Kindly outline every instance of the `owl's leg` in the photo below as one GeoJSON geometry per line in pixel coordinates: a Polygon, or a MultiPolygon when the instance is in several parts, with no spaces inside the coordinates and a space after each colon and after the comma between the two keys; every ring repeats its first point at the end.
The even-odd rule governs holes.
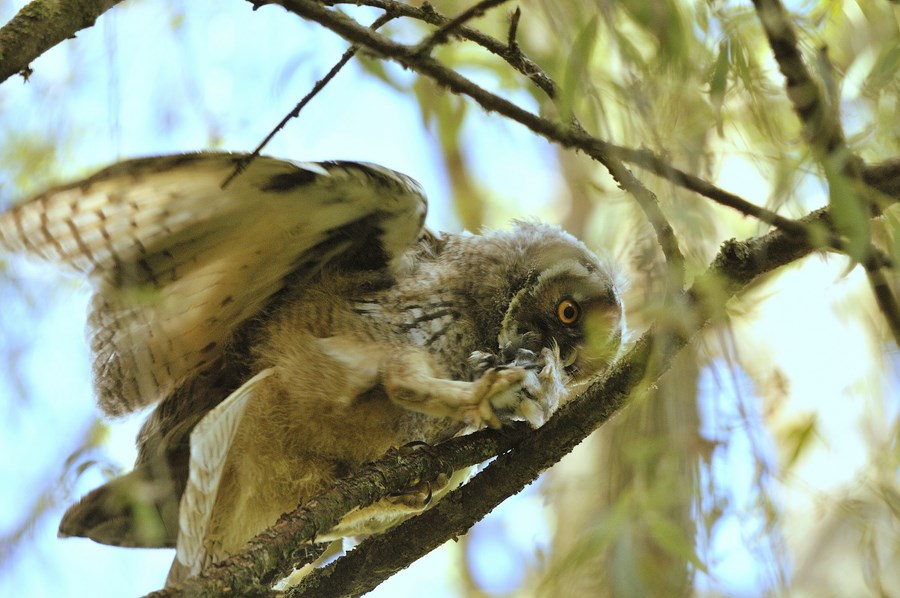
{"type": "Polygon", "coordinates": [[[392,354],[383,365],[382,383],[390,400],[408,409],[440,417],[449,417],[463,421],[477,429],[485,424],[498,429],[501,423],[495,413],[494,404],[503,404],[509,401],[509,396],[517,393],[531,373],[523,368],[515,367],[488,370],[478,379],[472,382],[451,380],[439,376],[431,356],[421,349],[412,348],[392,354]]]}

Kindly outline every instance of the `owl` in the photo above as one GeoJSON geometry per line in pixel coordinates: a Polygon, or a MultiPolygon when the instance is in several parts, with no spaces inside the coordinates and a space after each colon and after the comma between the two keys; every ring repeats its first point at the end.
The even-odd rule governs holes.
{"type": "MultiPolygon", "coordinates": [[[[90,279],[95,287],[88,319],[94,384],[100,407],[114,417],[156,404],[137,437],[139,455],[132,471],[90,492],[66,512],[60,525],[60,536],[82,536],[114,546],[177,547],[168,583],[175,583],[230,555],[285,513],[391,449],[414,443],[432,444],[480,428],[521,420],[537,428],[591,376],[608,368],[620,349],[625,328],[622,298],[611,266],[559,228],[532,222],[514,222],[511,228],[476,235],[435,233],[423,228],[427,202],[419,185],[407,176],[373,164],[346,162],[300,163],[260,156],[224,188],[222,183],[245,156],[217,152],[126,160],[75,183],[52,189],[0,216],[0,248],[55,262],[90,279]]],[[[318,543],[380,532],[426,508],[460,481],[454,476],[357,510],[315,539],[318,543]]]]}

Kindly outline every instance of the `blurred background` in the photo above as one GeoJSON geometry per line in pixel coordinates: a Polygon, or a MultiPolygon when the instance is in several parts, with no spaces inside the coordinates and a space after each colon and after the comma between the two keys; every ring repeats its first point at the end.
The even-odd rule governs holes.
{"type": "MultiPolygon", "coordinates": [[[[511,498],[457,542],[450,542],[380,586],[372,596],[899,596],[900,528],[898,351],[871,297],[864,273],[846,258],[823,253],[769,275],[730,303],[726,320],[698,335],[662,380],[524,492],[511,498]]],[[[521,7],[518,43],[562,88],[555,106],[509,67],[469,43],[452,43],[436,49],[436,58],[524,108],[547,115],[574,113],[589,132],[623,146],[650,148],[677,166],[792,218],[828,203],[827,186],[812,160],[749,1],[525,0],[496,8],[471,24],[505,41],[512,9],[521,7]]],[[[343,40],[272,5],[254,12],[249,2],[128,0],[32,63],[33,74],[0,84],[0,210],[55,183],[75,179],[120,159],[205,149],[250,152],[348,47],[343,40]]],[[[352,61],[266,148],[266,154],[298,160],[350,159],[377,162],[418,179],[430,195],[428,226],[449,231],[505,226],[511,218],[535,218],[559,224],[614,261],[630,283],[625,302],[635,336],[658,317],[671,317],[663,307],[664,262],[641,212],[595,162],[537,138],[524,129],[396,66],[364,58],[352,61]]],[[[85,281],[62,278],[51,268],[0,254],[0,596],[131,596],[162,587],[174,551],[112,548],[79,539],[56,539],[56,529],[65,506],[133,463],[133,438],[145,413],[120,421],[103,421],[92,399],[84,325],[89,289],[85,281]]],[[[789,1],[807,57],[826,46],[829,60],[811,63],[819,76],[831,82],[829,100],[840,106],[848,139],[862,157],[873,162],[900,154],[900,7],[883,0],[789,1]]],[[[689,277],[703,272],[723,240],[763,234],[768,228],[636,169],[635,173],[657,194],[687,256],[689,277]]],[[[896,214],[873,225],[873,238],[898,259],[896,214]]],[[[383,29],[402,41],[418,41],[428,30],[416,23],[396,21],[383,29]]],[[[457,15],[469,2],[432,1],[441,14],[457,15]]],[[[7,22],[26,2],[1,0],[0,21],[7,22]]],[[[347,13],[367,24],[380,13],[347,5],[347,13]]]]}

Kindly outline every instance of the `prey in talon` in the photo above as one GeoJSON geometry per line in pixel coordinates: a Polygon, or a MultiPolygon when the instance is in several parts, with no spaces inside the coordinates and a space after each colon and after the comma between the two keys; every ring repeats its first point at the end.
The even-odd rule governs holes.
{"type": "MultiPolygon", "coordinates": [[[[48,260],[94,283],[89,322],[96,394],[102,409],[113,417],[156,404],[137,439],[139,454],[133,470],[90,492],[68,510],[59,528],[62,536],[83,536],[114,546],[176,546],[169,584],[178,582],[231,555],[284,514],[392,448],[418,442],[432,444],[478,428],[522,420],[540,427],[583,381],[609,367],[619,350],[625,327],[620,290],[609,264],[557,226],[515,221],[509,228],[472,235],[431,232],[423,227],[427,203],[419,185],[409,177],[376,165],[352,162],[301,163],[260,156],[223,189],[221,185],[245,155],[202,153],[124,161],[75,183],[52,189],[0,216],[0,249],[48,260]]],[[[348,514],[336,528],[320,533],[317,542],[381,532],[436,502],[465,477],[459,472],[445,480],[429,480],[403,498],[394,496],[348,514]]]]}

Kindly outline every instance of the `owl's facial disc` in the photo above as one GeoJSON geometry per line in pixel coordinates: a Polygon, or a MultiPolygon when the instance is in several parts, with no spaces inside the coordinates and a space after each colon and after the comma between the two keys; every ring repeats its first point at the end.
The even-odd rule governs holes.
{"type": "Polygon", "coordinates": [[[499,338],[501,349],[523,348],[538,352],[543,348],[558,348],[567,373],[577,382],[606,369],[618,353],[624,330],[624,322],[622,304],[611,275],[594,256],[586,252],[579,252],[576,256],[559,259],[531,277],[513,297],[503,321],[499,338]]]}

